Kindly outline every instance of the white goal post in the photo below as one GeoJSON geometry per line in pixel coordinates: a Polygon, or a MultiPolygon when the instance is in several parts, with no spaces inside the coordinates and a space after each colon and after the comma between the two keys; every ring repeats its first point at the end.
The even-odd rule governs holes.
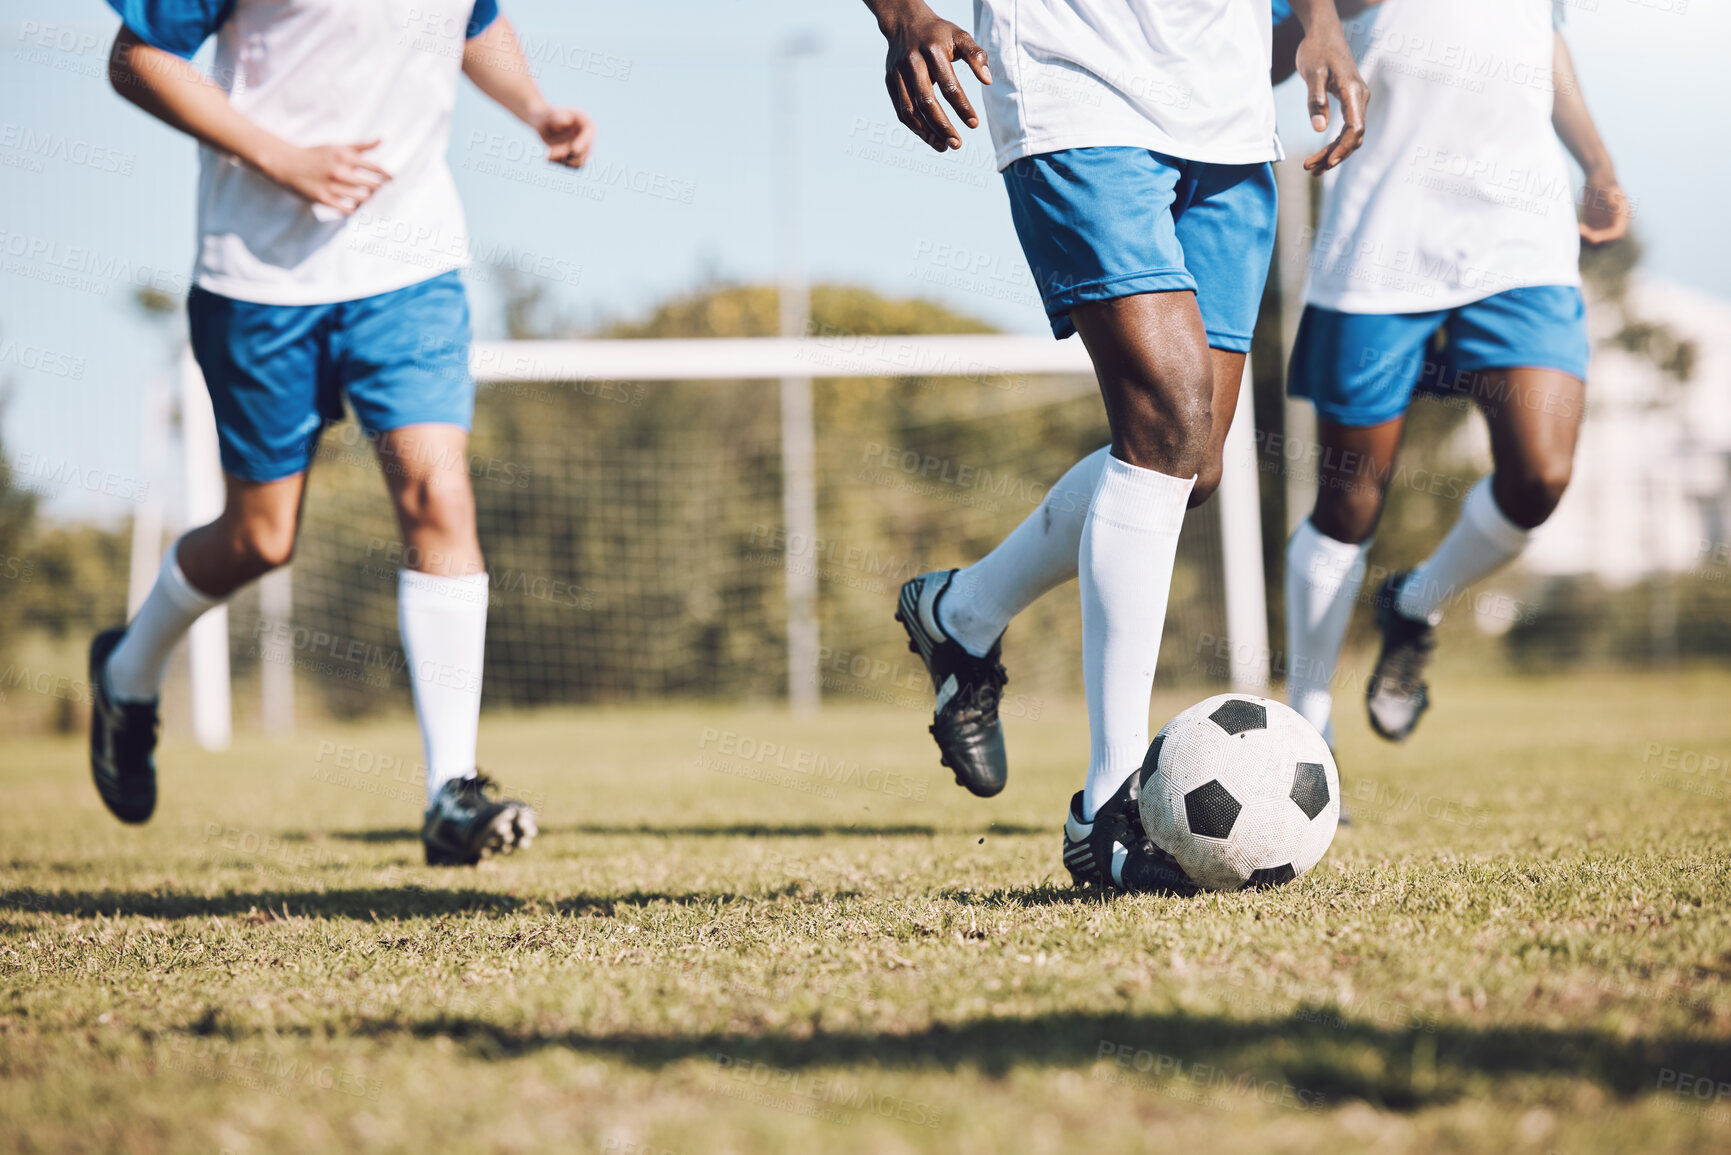
{"type": "MultiPolygon", "coordinates": [[[[954,377],[976,380],[1021,375],[1092,375],[1093,369],[1080,340],[1056,342],[1044,337],[1004,334],[888,336],[822,334],[795,338],[751,338],[476,342],[470,367],[478,382],[544,382],[708,380],[762,380],[766,383],[815,378],[954,377]]],[[[1234,423],[1227,440],[1224,475],[1218,495],[1231,684],[1239,692],[1264,692],[1270,680],[1258,472],[1254,442],[1250,368],[1247,361],[1234,423]]],[[[182,360],[182,439],[189,525],[220,510],[223,492],[212,418],[196,365],[189,355],[182,360]]],[[[230,709],[226,647],[217,643],[219,617],[212,613],[191,648],[195,736],[202,745],[226,744],[230,709]]],[[[807,642],[790,646],[789,693],[794,704],[818,685],[815,600],[808,596],[789,596],[788,636],[807,642]]],[[[817,524],[815,480],[810,469],[788,469],[783,504],[790,526],[817,524]]],[[[282,734],[292,723],[292,679],[276,671],[262,680],[262,714],[271,730],[282,734]]],[[[783,388],[783,420],[803,427],[783,430],[783,446],[814,443],[810,405],[789,405],[783,388]]],[[[270,589],[268,616],[286,621],[291,611],[287,576],[270,589]]]]}

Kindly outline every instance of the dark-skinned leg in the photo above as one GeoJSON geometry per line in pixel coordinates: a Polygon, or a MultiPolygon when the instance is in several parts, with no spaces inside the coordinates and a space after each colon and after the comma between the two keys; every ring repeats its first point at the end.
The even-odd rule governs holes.
{"type": "Polygon", "coordinates": [[[1379,521],[1403,432],[1404,416],[1375,426],[1353,427],[1318,418],[1317,426],[1318,438],[1317,499],[1309,520],[1319,532],[1336,541],[1356,545],[1369,539],[1379,521]]]}
{"type": "Polygon", "coordinates": [[[1179,533],[1195,477],[1210,465],[1214,385],[1212,359],[1194,295],[1186,292],[1144,294],[1075,308],[1071,316],[1091,355],[1106,406],[1113,441],[1081,535],[1078,565],[1083,618],[1084,676],[1090,714],[1091,756],[1079,817],[1087,821],[1117,793],[1145,756],[1148,740],[1148,711],[1179,533]]]}
{"type": "Polygon", "coordinates": [[[1246,355],[1211,347],[1209,353],[1213,386],[1212,393],[1210,430],[1205,458],[1189,500],[1190,507],[1194,508],[1206,502],[1218,489],[1222,476],[1225,442],[1236,414],[1246,355]]]}
{"type": "Polygon", "coordinates": [[[1492,493],[1501,512],[1514,524],[1530,531],[1545,522],[1554,511],[1569,483],[1584,407],[1584,382],[1562,371],[1536,368],[1513,368],[1503,373],[1501,382],[1494,376],[1474,395],[1489,424],[1493,462],[1492,493]]]}
{"type": "Polygon", "coordinates": [[[1212,358],[1194,294],[1183,292],[1143,294],[1083,305],[1071,311],[1072,320],[1093,361],[1107,411],[1113,457],[1131,465],[1181,478],[1196,477],[1207,464],[1213,429],[1214,384],[1212,358]]]}
{"type": "MultiPolygon", "coordinates": [[[[1080,461],[1051,486],[1038,506],[999,546],[979,562],[958,572],[940,607],[943,628],[977,655],[985,653],[1019,612],[1049,590],[1076,577],[1079,540],[1089,503],[1098,482],[1107,448],[1080,461]]],[[[1225,440],[1236,409],[1246,354],[1209,349],[1214,383],[1211,426],[1206,459],[1188,501],[1192,508],[1206,500],[1219,486],[1225,440]]]]}
{"type": "Polygon", "coordinates": [[[1434,552],[1403,579],[1390,579],[1392,597],[1378,597],[1378,622],[1383,634],[1382,651],[1367,687],[1367,702],[1373,726],[1383,737],[1399,742],[1409,736],[1430,701],[1424,676],[1435,642],[1433,628],[1446,606],[1464,599],[1473,585],[1518,557],[1527,545],[1532,528],[1549,516],[1567,485],[1585,390],[1579,379],[1553,370],[1512,368],[1480,370],[1470,384],[1471,394],[1485,413],[1491,428],[1495,473],[1474,486],[1463,501],[1457,521],[1434,552]]]}
{"type": "Polygon", "coordinates": [[[1470,394],[1485,414],[1491,435],[1494,472],[1468,492],[1455,525],[1430,557],[1418,566],[1402,588],[1398,609],[1409,618],[1431,618],[1458,599],[1475,583],[1512,561],[1526,546],[1531,530],[1548,518],[1568,485],[1584,402],[1584,383],[1567,373],[1541,368],[1488,369],[1475,375],[1470,394]]]}
{"type": "Polygon", "coordinates": [[[1312,515],[1296,529],[1288,544],[1286,561],[1287,681],[1289,702],[1333,744],[1332,689],[1341,647],[1363,581],[1366,544],[1379,519],[1400,441],[1404,417],[1373,426],[1355,427],[1318,419],[1318,494],[1312,515]]]}

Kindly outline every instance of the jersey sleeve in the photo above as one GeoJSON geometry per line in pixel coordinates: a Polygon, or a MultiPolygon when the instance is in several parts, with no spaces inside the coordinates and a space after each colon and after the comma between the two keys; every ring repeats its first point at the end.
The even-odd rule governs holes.
{"type": "Polygon", "coordinates": [[[497,0],[476,0],[467,25],[466,38],[472,39],[480,35],[495,22],[499,13],[497,0]]]}
{"type": "Polygon", "coordinates": [[[231,16],[236,0],[107,0],[110,7],[120,15],[125,26],[147,45],[185,59],[191,59],[202,44],[231,16]]]}

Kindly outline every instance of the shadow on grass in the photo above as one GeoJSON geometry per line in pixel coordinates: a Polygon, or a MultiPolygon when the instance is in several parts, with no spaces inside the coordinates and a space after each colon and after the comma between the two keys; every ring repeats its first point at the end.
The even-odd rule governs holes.
{"type": "Polygon", "coordinates": [[[740,823],[687,825],[617,824],[590,823],[562,826],[543,827],[543,832],[610,835],[682,837],[816,837],[839,836],[864,837],[932,837],[940,834],[997,835],[1050,834],[1051,828],[1008,823],[991,823],[984,827],[966,826],[940,827],[927,824],[885,824],[881,825],[804,823],[794,824],[740,823]]]}
{"type": "Polygon", "coordinates": [[[736,903],[781,901],[818,902],[858,896],[858,892],[816,892],[795,882],[761,893],[700,892],[696,893],[637,892],[610,896],[580,895],[545,901],[492,892],[403,886],[330,890],[265,890],[206,895],[170,892],[101,891],[97,892],[17,891],[0,893],[0,910],[28,911],[88,918],[100,916],[137,917],[169,920],[245,915],[255,911],[272,922],[281,917],[369,920],[407,919],[453,915],[502,916],[524,911],[580,917],[610,917],[622,911],[662,903],[685,907],[721,907],[736,903]]]}
{"type": "MultiPolygon", "coordinates": [[[[882,825],[805,823],[792,824],[740,823],[661,825],[646,823],[590,823],[541,826],[540,834],[568,834],[614,836],[700,837],[931,837],[941,834],[980,834],[1006,836],[1051,834],[1051,828],[1026,824],[994,822],[982,827],[963,826],[939,827],[926,824],[886,824],[882,825]]],[[[421,831],[410,828],[385,828],[366,830],[325,831],[323,836],[334,840],[371,844],[385,844],[419,841],[421,831]]],[[[307,841],[311,835],[302,831],[289,831],[280,836],[286,841],[307,841]]]]}
{"type": "MultiPolygon", "coordinates": [[[[417,828],[381,828],[364,830],[343,830],[326,832],[328,837],[335,840],[368,844],[385,844],[401,842],[420,842],[422,832],[417,828]]],[[[285,839],[306,838],[299,832],[289,832],[284,835],[285,839]]]]}
{"type": "Polygon", "coordinates": [[[651,1069],[697,1058],[732,1067],[755,1064],[774,1069],[843,1068],[858,1078],[870,1070],[978,1070],[998,1078],[1021,1066],[1079,1068],[1119,1079],[1127,1094],[1196,1089],[1272,1102],[1337,1104],[1353,1097],[1402,1112],[1462,1098],[1494,1096],[1500,1080],[1524,1076],[1588,1080],[1623,1098],[1654,1090],[1659,1069],[1723,1072],[1731,1061],[1731,1041],[1672,1037],[1625,1039],[1601,1030],[1554,1030],[1536,1026],[1474,1028],[1433,1024],[1426,1030],[1388,1028],[1325,1011],[1301,1009],[1288,1017],[1244,1020],[1176,1013],[1104,1014],[1069,1012],[1023,1019],[980,1020],[899,1034],[821,1032],[805,1037],[727,1033],[668,1036],[503,1029],[483,1020],[455,1016],[417,1022],[374,1022],[356,1032],[363,1036],[450,1039],[478,1059],[510,1059],[552,1048],[603,1056],[651,1069]]]}
{"type": "Polygon", "coordinates": [[[899,824],[877,825],[808,823],[788,824],[753,823],[727,823],[684,825],[657,825],[646,823],[586,823],[543,828],[543,832],[614,836],[701,837],[750,837],[907,836],[930,837],[940,833],[936,827],[922,824],[899,824]]]}
{"type": "Polygon", "coordinates": [[[946,890],[939,892],[938,897],[970,906],[1031,908],[1054,906],[1105,905],[1124,896],[1095,889],[1083,889],[1067,883],[1029,887],[1005,888],[983,891],[946,890]]]}

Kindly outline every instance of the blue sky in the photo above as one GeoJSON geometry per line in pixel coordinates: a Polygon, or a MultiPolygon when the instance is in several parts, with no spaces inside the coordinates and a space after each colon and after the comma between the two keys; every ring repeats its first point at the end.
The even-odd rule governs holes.
{"type": "MultiPolygon", "coordinates": [[[[458,103],[451,154],[476,250],[537,267],[571,317],[583,325],[634,314],[705,279],[768,280],[776,267],[771,57],[776,45],[801,30],[815,33],[821,48],[801,65],[796,123],[805,196],[805,250],[813,279],[864,283],[887,293],[928,296],[1011,329],[1042,332],[1043,316],[1015,270],[1020,256],[983,129],[958,153],[940,159],[908,139],[891,116],[881,83],[883,44],[859,0],[661,0],[652,7],[581,0],[507,0],[503,6],[527,38],[548,97],[590,109],[601,125],[594,172],[583,178],[508,159],[533,144],[528,132],[469,88],[458,103]]],[[[127,515],[141,469],[138,424],[143,383],[165,367],[180,329],[153,327],[131,309],[131,282],[149,280],[183,293],[193,245],[194,146],[112,95],[102,74],[116,20],[99,0],[0,1],[0,378],[11,386],[1,421],[8,455],[41,472],[98,471],[110,492],[62,485],[47,505],[56,514],[114,521],[127,515]],[[25,139],[54,141],[48,156],[24,146],[25,139]]],[[[1567,29],[1589,99],[1633,197],[1652,272],[1731,299],[1731,232],[1722,203],[1731,182],[1731,154],[1715,136],[1724,99],[1722,47],[1731,43],[1731,4],[1686,0],[1570,0],[1567,29]]],[[[1299,93],[1282,89],[1282,128],[1290,153],[1311,144],[1299,93]]],[[[499,336],[497,297],[486,283],[473,286],[478,336],[499,336]]],[[[938,10],[966,24],[970,5],[944,0],[938,10]]]]}

